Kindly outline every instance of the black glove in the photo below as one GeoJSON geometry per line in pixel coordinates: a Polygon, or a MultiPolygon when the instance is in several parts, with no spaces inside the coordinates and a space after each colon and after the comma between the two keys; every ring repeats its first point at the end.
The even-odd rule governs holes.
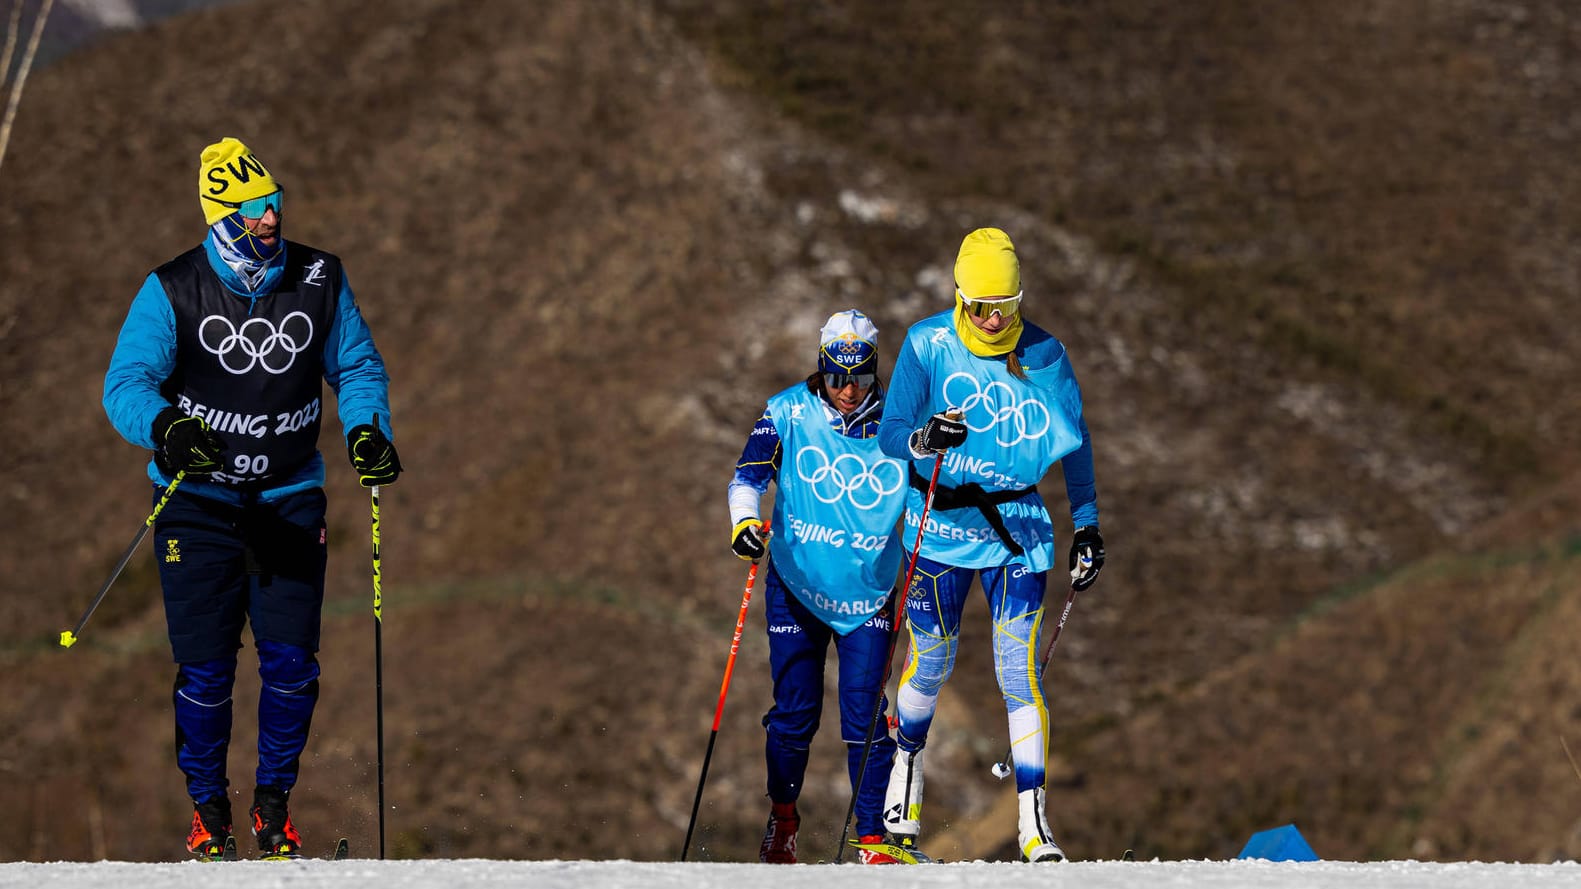
{"type": "Polygon", "coordinates": [[[352,428],[348,438],[348,453],[351,463],[359,475],[359,483],[364,487],[393,484],[403,469],[394,446],[379,428],[372,425],[364,424],[352,428]]]}
{"type": "Polygon", "coordinates": [[[967,427],[958,416],[953,416],[948,412],[940,412],[930,417],[923,426],[912,434],[910,444],[914,453],[930,451],[939,453],[964,444],[967,437],[967,427]]]}
{"type": "Polygon", "coordinates": [[[1080,591],[1085,590],[1093,584],[1105,562],[1105,553],[1103,539],[1096,526],[1084,526],[1076,529],[1069,557],[1069,565],[1073,589],[1080,591]]]}
{"type": "Polygon", "coordinates": [[[173,405],[159,411],[152,425],[152,436],[157,446],[155,455],[156,463],[166,473],[173,474],[184,472],[190,475],[207,475],[222,470],[225,446],[221,439],[202,418],[187,415],[173,405]]]}
{"type": "Polygon", "coordinates": [[[762,533],[762,521],[756,518],[749,518],[743,520],[734,527],[731,548],[738,557],[747,561],[756,561],[762,558],[766,552],[765,540],[762,533]]]}

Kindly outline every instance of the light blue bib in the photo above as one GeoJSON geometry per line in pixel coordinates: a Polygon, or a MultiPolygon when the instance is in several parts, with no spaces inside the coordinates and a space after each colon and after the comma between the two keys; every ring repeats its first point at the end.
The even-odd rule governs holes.
{"type": "Polygon", "coordinates": [[[902,551],[895,527],[905,504],[906,464],[882,454],[877,438],[854,439],[833,428],[822,400],[800,382],[770,398],[768,404],[782,447],[770,547],[772,564],[791,592],[814,614],[839,633],[847,633],[862,625],[885,604],[896,582],[902,551]]]}
{"type": "MultiPolygon", "coordinates": [[[[1038,483],[1054,463],[1081,446],[1082,397],[1061,342],[1028,323],[1021,340],[1028,345],[1020,356],[1026,379],[1010,374],[1003,359],[974,356],[959,340],[947,312],[913,326],[907,336],[929,379],[924,417],[953,407],[962,411],[969,431],[965,445],[947,451],[939,477],[941,487],[975,483],[990,492],[1028,488],[1038,483]]],[[[1014,556],[977,509],[930,511],[921,547],[922,556],[954,566],[978,568],[1008,565],[1014,556]]],[[[1054,562],[1052,521],[1040,495],[1035,491],[1019,500],[997,506],[1011,535],[1026,551],[1022,561],[1034,571],[1048,571],[1054,562]]],[[[907,537],[915,534],[924,495],[912,487],[908,496],[907,537]]],[[[923,479],[931,477],[935,458],[913,461],[923,479]]]]}

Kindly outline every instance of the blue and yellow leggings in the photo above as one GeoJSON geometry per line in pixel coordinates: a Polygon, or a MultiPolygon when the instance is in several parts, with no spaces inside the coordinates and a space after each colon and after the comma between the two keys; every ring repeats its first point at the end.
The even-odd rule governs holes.
{"type": "Polygon", "coordinates": [[[895,705],[899,721],[898,747],[912,753],[924,746],[940,691],[954,667],[963,608],[974,576],[979,570],[992,619],[995,674],[1006,706],[1018,792],[1043,786],[1048,715],[1037,674],[1037,643],[1043,615],[1046,572],[1034,572],[1020,564],[982,569],[954,567],[919,556],[906,605],[910,646],[895,705]]]}

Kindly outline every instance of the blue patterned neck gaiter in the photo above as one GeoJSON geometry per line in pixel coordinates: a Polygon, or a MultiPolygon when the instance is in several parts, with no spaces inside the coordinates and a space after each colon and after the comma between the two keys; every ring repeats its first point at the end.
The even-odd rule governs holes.
{"type": "Polygon", "coordinates": [[[211,239],[220,257],[237,275],[250,291],[255,290],[262,281],[271,260],[278,256],[284,245],[283,235],[277,237],[274,246],[266,245],[243,226],[239,214],[233,212],[211,226],[211,239]]]}

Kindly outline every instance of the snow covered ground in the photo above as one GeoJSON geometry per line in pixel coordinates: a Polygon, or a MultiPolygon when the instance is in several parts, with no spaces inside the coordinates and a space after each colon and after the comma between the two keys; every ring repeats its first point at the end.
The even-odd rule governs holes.
{"type": "Polygon", "coordinates": [[[198,886],[232,889],[434,889],[531,886],[537,889],[622,889],[642,887],[709,889],[768,886],[780,889],[902,889],[906,887],[992,887],[996,889],[1048,889],[1051,885],[1090,889],[1353,889],[1558,889],[1581,889],[1581,864],[1567,863],[1546,865],[1481,863],[1196,861],[1180,862],[1082,862],[1037,866],[1008,863],[969,863],[906,867],[804,865],[787,867],[746,864],[459,860],[353,861],[327,861],[145,864],[120,862],[0,863],[0,889],[85,889],[103,887],[135,887],[139,889],[191,889],[198,886]]]}

